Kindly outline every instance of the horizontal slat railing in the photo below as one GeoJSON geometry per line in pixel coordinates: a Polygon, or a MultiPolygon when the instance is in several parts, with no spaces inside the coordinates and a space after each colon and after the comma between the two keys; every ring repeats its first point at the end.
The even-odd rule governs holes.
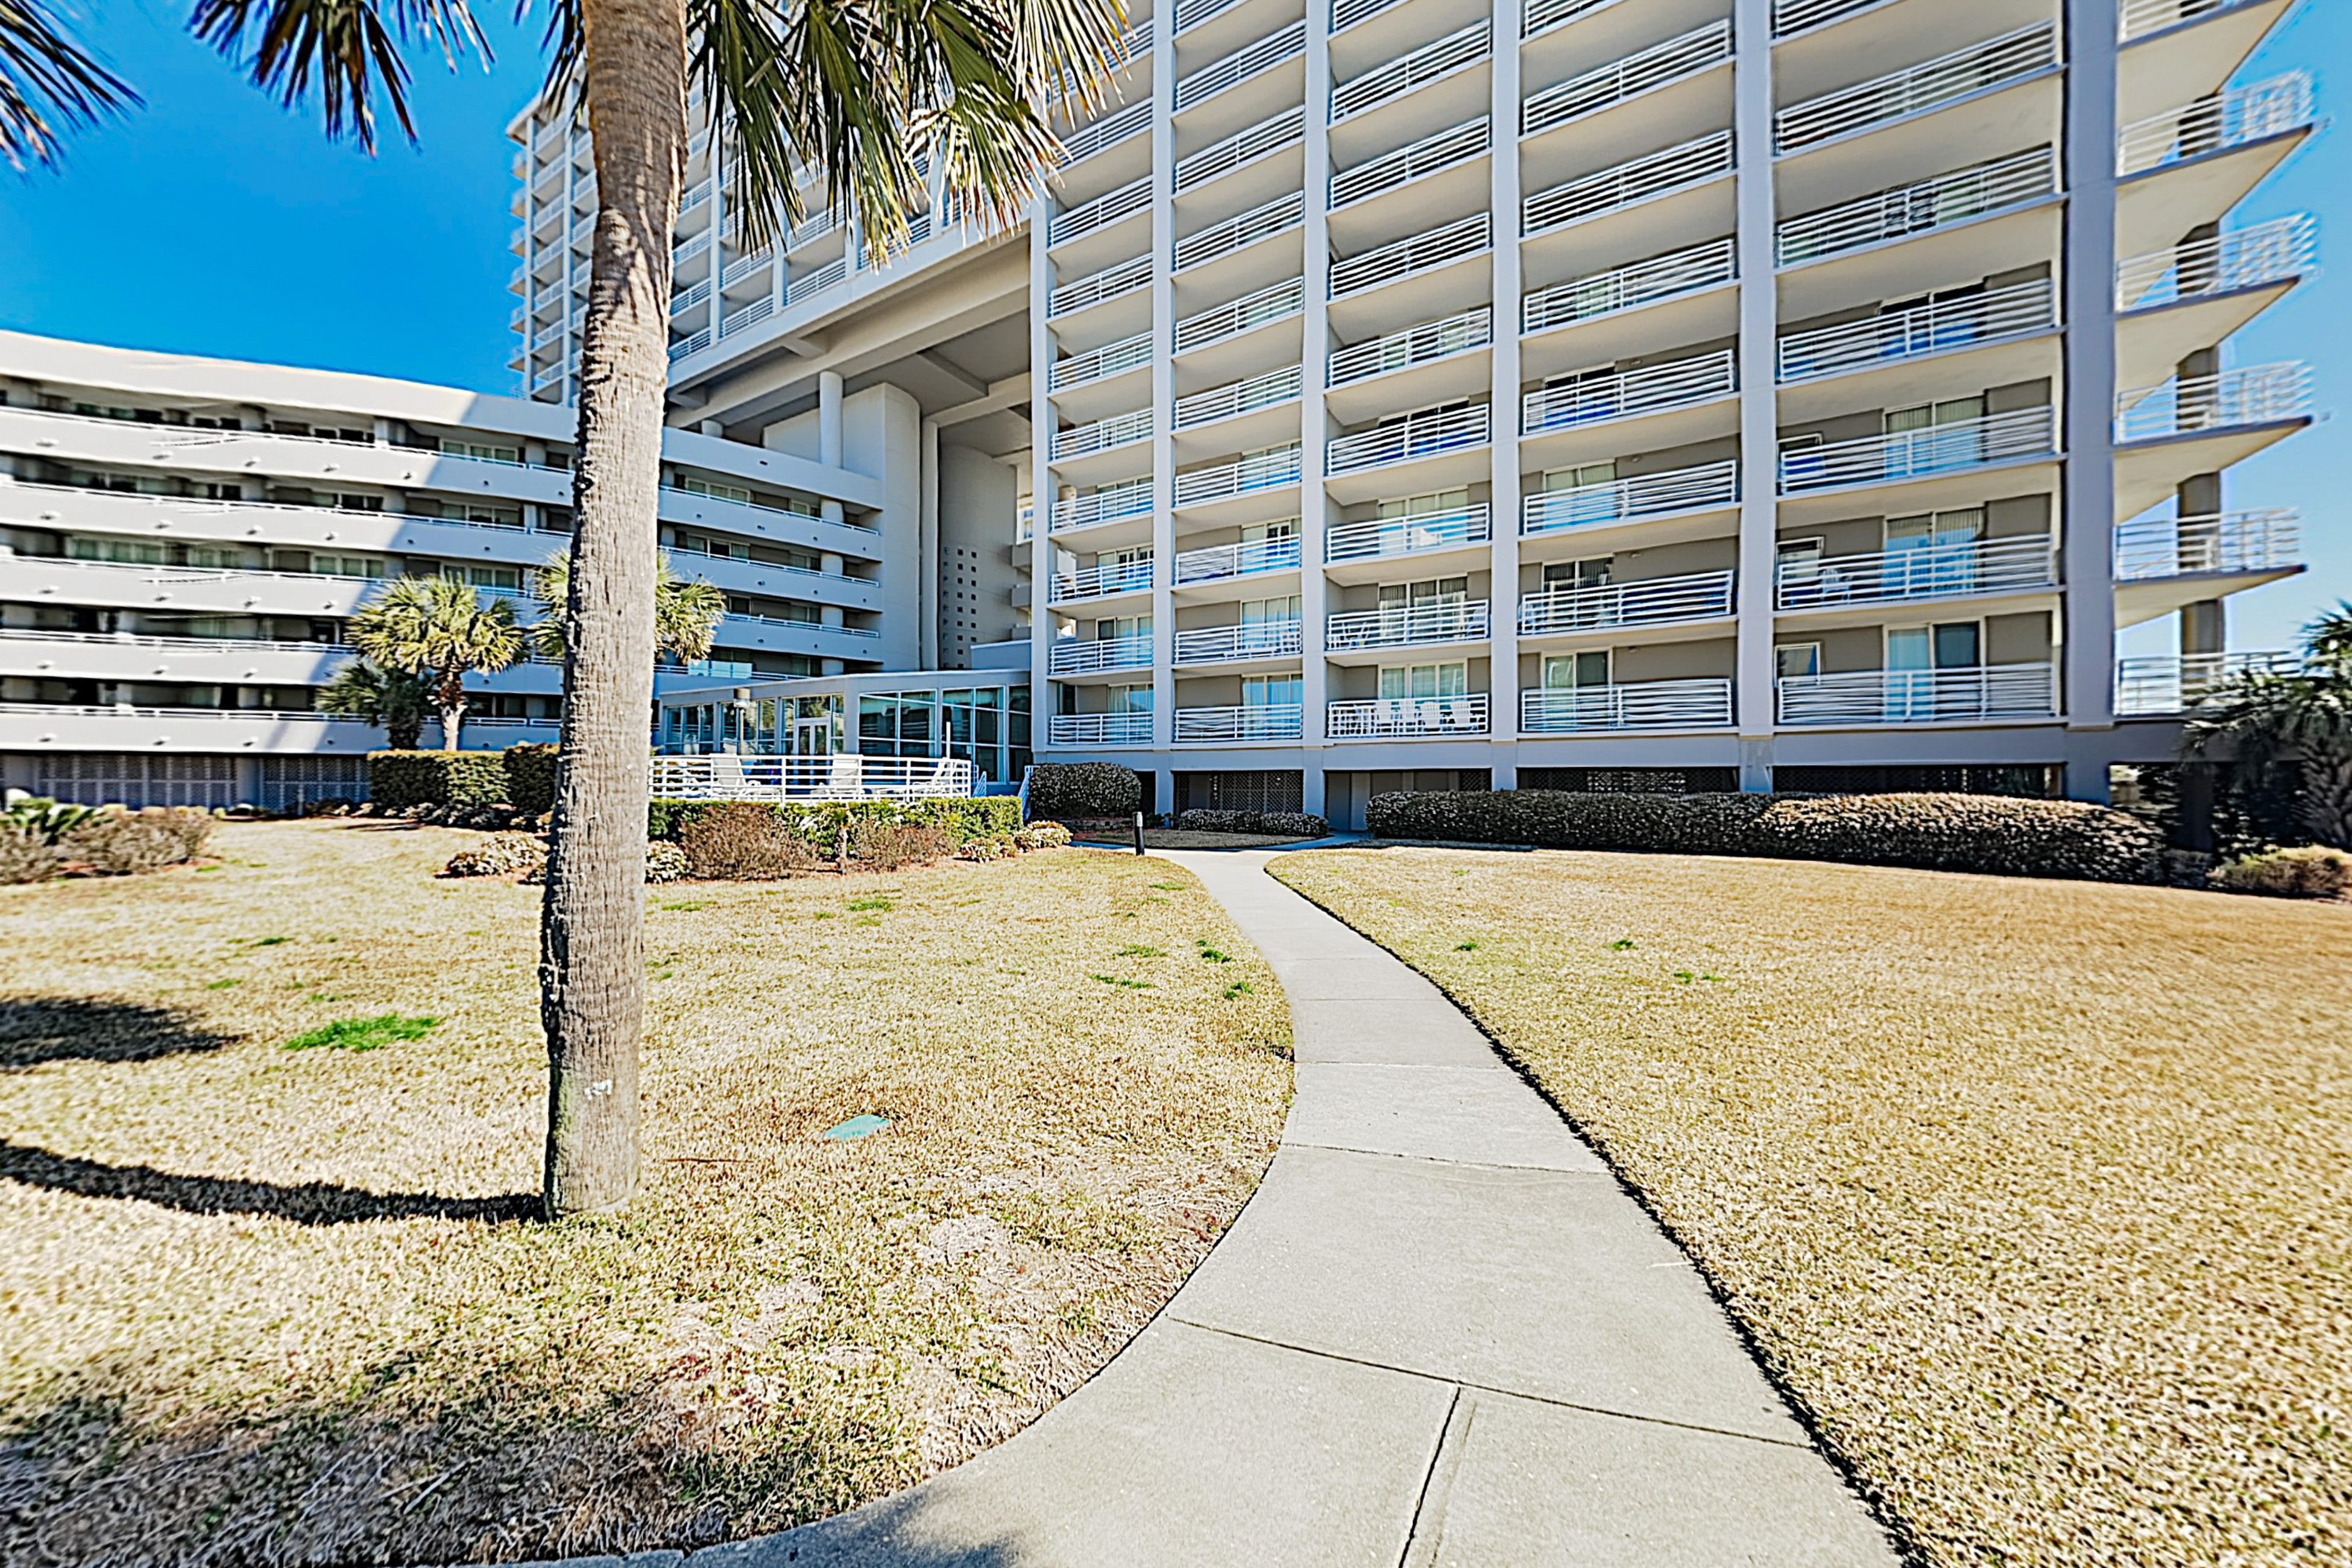
{"type": "Polygon", "coordinates": [[[2056,28],[2046,21],[1780,110],[1774,117],[1775,150],[1785,155],[1871,126],[1903,118],[2053,68],[2059,61],[2056,28]]]}
{"type": "Polygon", "coordinates": [[[1302,646],[1302,622],[1295,620],[1196,628],[1177,632],[1174,642],[1174,662],[1181,665],[1298,656],[1302,646]]]}
{"type": "Polygon", "coordinates": [[[2231,230],[2168,249],[2126,259],[2117,267],[2116,308],[2119,312],[2157,308],[2184,300],[2271,285],[2305,276],[2316,264],[2318,223],[2310,214],[2301,214],[2231,230]]]}
{"type": "Polygon", "coordinates": [[[1486,542],[1491,536],[1490,507],[1480,503],[1459,508],[1404,517],[1375,518],[1331,526],[1325,533],[1327,563],[1400,557],[1486,542]]]}
{"type": "Polygon", "coordinates": [[[2044,718],[2055,716],[2056,670],[2045,662],[1926,670],[1876,670],[1780,677],[1776,683],[1778,721],[1784,726],[1870,726],[2044,718]]]}
{"type": "Polygon", "coordinates": [[[1967,298],[1945,299],[1781,338],[1777,344],[1778,379],[1783,383],[1799,382],[1876,365],[1894,363],[2053,328],[2056,324],[2056,297],[2050,279],[2035,279],[1967,298]]]}
{"type": "Polygon", "coordinates": [[[1854,201],[1784,220],[1775,229],[1777,265],[1788,267],[1955,225],[2005,208],[2050,196],[2059,189],[2053,149],[2042,147],[1931,179],[1884,191],[1854,201]]]}
{"type": "Polygon", "coordinates": [[[1809,560],[1783,560],[1776,569],[1776,609],[1787,612],[2049,589],[2057,585],[2056,542],[2046,534],[1990,540],[1928,543],[1874,553],[1809,560]]]}
{"type": "Polygon", "coordinates": [[[1047,319],[1056,319],[1150,287],[1153,273],[1151,259],[1148,255],[1132,258],[1057,287],[1048,296],[1047,319]]]}
{"type": "Polygon", "coordinates": [[[1428,322],[1332,351],[1328,362],[1326,383],[1334,387],[1392,371],[1433,361],[1492,343],[1492,311],[1486,307],[1439,320],[1428,322]]]}
{"type": "Polygon", "coordinates": [[[1150,206],[1152,191],[1152,178],[1148,174],[1054,216],[1048,226],[1048,244],[1060,244],[1090,235],[1150,206]]]}
{"type": "Polygon", "coordinates": [[[1174,500],[1178,506],[1199,505],[1261,491],[1297,485],[1301,477],[1299,446],[1293,444],[1281,449],[1176,475],[1174,500]]]}
{"type": "Polygon", "coordinates": [[[2120,443],[2167,438],[2207,430],[2275,423],[2305,416],[2310,412],[2312,379],[2309,365],[2288,362],[2237,369],[2204,376],[2177,378],[2158,387],[2129,390],[2118,393],[2115,439],[2120,443]]]}
{"type": "Polygon", "coordinates": [[[1730,60],[1732,53],[1732,28],[1728,19],[1714,22],[1529,95],[1522,104],[1521,133],[1529,137],[1601,111],[1659,87],[1704,72],[1730,60]]]}
{"type": "Polygon", "coordinates": [[[1490,435],[1489,407],[1484,403],[1468,407],[1417,415],[1332,440],[1326,447],[1326,472],[1336,476],[1487,444],[1490,435]]]}
{"type": "Polygon", "coordinates": [[[1303,54],[1306,24],[1297,21],[1189,75],[1177,83],[1174,93],[1174,110],[1181,113],[1226,89],[1303,54]]]}
{"type": "Polygon", "coordinates": [[[2289,570],[2301,564],[2299,514],[2292,508],[2268,508],[2214,515],[2141,519],[2118,526],[2115,532],[2114,575],[2120,580],[2142,580],[2209,573],[2253,572],[2289,570]]]}
{"type": "Polygon", "coordinates": [[[1302,734],[1303,706],[1297,704],[1271,704],[1259,706],[1192,707],[1175,709],[1173,739],[1180,744],[1295,740],[1302,734]]]}
{"type": "Polygon", "coordinates": [[[1735,573],[1727,570],[1647,580],[1557,589],[1523,596],[1518,606],[1518,632],[1524,636],[1541,636],[1720,619],[1731,615],[1735,573]]]}
{"type": "Polygon", "coordinates": [[[1304,107],[1292,107],[1177,162],[1172,175],[1172,192],[1181,195],[1268,153],[1300,142],[1304,133],[1304,107]]]}
{"type": "Polygon", "coordinates": [[[1144,98],[1095,121],[1064,139],[1065,167],[1071,166],[1129,138],[1149,132],[1151,120],[1151,102],[1144,98]]]}
{"type": "Polygon", "coordinates": [[[1133,410],[1058,431],[1053,438],[1051,455],[1055,462],[1075,458],[1150,438],[1153,430],[1153,413],[1149,408],[1133,410]]]}
{"type": "Polygon", "coordinates": [[[1703,677],[1684,679],[1522,690],[1520,728],[1527,734],[1555,734],[1657,729],[1692,729],[1723,727],[1732,724],[1733,687],[1729,678],[1703,677]]]}
{"type": "Polygon", "coordinates": [[[1048,743],[1058,746],[1149,746],[1152,740],[1152,713],[1147,710],[1089,714],[1051,715],[1048,719],[1048,743]]]}
{"type": "Polygon", "coordinates": [[[1328,204],[1334,210],[1381,194],[1486,153],[1489,144],[1489,120],[1483,116],[1432,134],[1388,153],[1334,173],[1329,182],[1328,204]]]}
{"type": "Polygon", "coordinates": [[[843,754],[828,756],[743,756],[725,753],[698,756],[657,755],[651,759],[650,792],[656,799],[784,800],[819,800],[968,798],[977,793],[980,780],[973,764],[966,758],[883,758],[843,754]]]}
{"type": "Polygon", "coordinates": [[[1146,667],[1152,663],[1152,639],[1149,634],[1103,639],[1059,638],[1054,642],[1049,658],[1049,672],[1055,674],[1071,674],[1146,667]]]}
{"type": "Polygon", "coordinates": [[[1372,69],[1333,86],[1329,97],[1329,121],[1336,124],[1397,98],[1464,66],[1486,57],[1489,52],[1490,23],[1485,17],[1372,69]]]}
{"type": "Polygon", "coordinates": [[[1326,707],[1326,736],[1332,739],[1484,735],[1490,730],[1490,699],[1486,693],[1473,693],[1451,696],[1421,698],[1384,698],[1329,701],[1326,707]]]}
{"type": "Polygon", "coordinates": [[[2118,41],[2128,42],[2204,16],[2237,5],[2238,0],[2123,0],[2118,14],[2118,41]]]}
{"type": "Polygon", "coordinates": [[[1303,380],[1302,367],[1294,363],[1244,381],[1229,383],[1177,401],[1173,407],[1173,429],[1188,429],[1298,400],[1303,380]]]}
{"type": "Polygon", "coordinates": [[[1331,298],[1340,298],[1486,251],[1490,242],[1490,215],[1483,212],[1367,252],[1331,262],[1328,285],[1331,298]]]}
{"type": "Polygon", "coordinates": [[[1659,195],[1728,174],[1734,164],[1732,132],[1724,130],[1528,195],[1522,203],[1523,234],[1534,235],[1629,207],[1659,195]]]}
{"type": "Polygon", "coordinates": [[[1103,487],[1083,494],[1054,501],[1049,518],[1049,529],[1055,533],[1151,514],[1153,505],[1151,479],[1146,477],[1103,487]]]}
{"type": "Polygon", "coordinates": [[[1727,349],[1696,357],[1547,386],[1523,395],[1522,434],[1531,435],[1604,423],[1704,403],[1737,392],[1737,352],[1727,349]]]}
{"type": "Polygon", "coordinates": [[[1072,571],[1054,573],[1049,589],[1049,603],[1058,603],[1149,591],[1153,581],[1153,561],[1149,556],[1137,560],[1098,564],[1072,571]]]}
{"type": "Polygon", "coordinates": [[[1055,362],[1050,376],[1050,389],[1055,392],[1066,391],[1108,378],[1150,363],[1153,356],[1151,334],[1148,331],[1055,362]]]}
{"type": "Polygon", "coordinates": [[[2302,659],[2291,651],[2276,650],[2129,657],[2117,661],[2115,681],[2115,712],[2121,717],[2168,716],[2192,711],[2216,692],[2247,674],[2293,674],[2302,671],[2302,659]]]}
{"type": "Polygon", "coordinates": [[[1292,278],[1267,287],[1176,322],[1172,337],[1173,351],[1180,354],[1204,348],[1270,322],[1298,315],[1304,310],[1304,278],[1292,278]]]}
{"type": "Polygon", "coordinates": [[[2008,412],[1955,423],[1782,451],[1779,459],[1780,486],[1783,495],[1858,484],[1906,479],[2050,454],[2054,450],[2054,411],[2048,406],[2008,412]]]}
{"type": "Polygon", "coordinates": [[[1300,538],[1295,534],[1285,537],[1244,541],[1182,551],[1174,557],[1174,584],[1182,586],[1239,578],[1298,568],[1302,559],[1300,538]]]}
{"type": "Polygon", "coordinates": [[[1172,269],[1180,271],[1207,264],[1303,224],[1304,194],[1295,191],[1282,194],[1253,209],[1177,240],[1172,257],[1172,269]]]}
{"type": "Polygon", "coordinates": [[[2225,150],[2309,125],[2314,114],[2313,80],[2308,72],[2296,69],[2264,80],[2229,89],[2199,101],[2133,122],[2118,133],[2116,174],[2123,179],[2188,159],[2225,150]]]}
{"type": "Polygon", "coordinates": [[[1333,613],[1326,617],[1324,645],[1328,651],[1349,651],[1434,644],[1480,640],[1490,635],[1490,601],[1449,600],[1414,605],[1333,613]]]}
{"type": "Polygon", "coordinates": [[[1727,284],[1737,279],[1736,241],[1727,237],[1527,293],[1522,299],[1522,329],[1530,333],[1592,319],[1698,290],[1727,284]]]}
{"type": "Polygon", "coordinates": [[[1522,502],[1521,535],[1531,537],[1570,528],[1597,526],[1738,504],[1739,466],[1735,459],[1528,495],[1522,502]]]}

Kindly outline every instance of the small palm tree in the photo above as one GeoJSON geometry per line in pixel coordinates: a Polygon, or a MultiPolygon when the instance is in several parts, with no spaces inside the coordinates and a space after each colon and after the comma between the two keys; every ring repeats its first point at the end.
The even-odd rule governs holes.
{"type": "Polygon", "coordinates": [[[2261,772],[2291,757],[2300,776],[2300,823],[2316,843],[2352,849],[2352,601],[2312,622],[2305,630],[2305,667],[2297,674],[2247,672],[2216,688],[2190,716],[2182,738],[2183,757],[2200,760],[2228,751],[2249,771],[2261,772]]]}
{"type": "MultiPolygon", "coordinates": [[[[655,624],[656,650],[687,663],[709,657],[725,606],[724,595],[716,586],[705,581],[684,581],[675,577],[666,560],[656,562],[655,590],[655,624]]],[[[563,608],[570,601],[571,559],[568,551],[551,557],[533,573],[533,593],[550,613],[528,628],[534,652],[543,658],[562,660],[565,655],[563,608]]]]}
{"type": "Polygon", "coordinates": [[[361,658],[344,662],[317,692],[317,706],[321,712],[356,718],[386,729],[388,747],[396,750],[414,750],[419,747],[422,726],[428,712],[432,692],[425,677],[404,670],[384,668],[361,658]]]}
{"type": "Polygon", "coordinates": [[[19,171],[32,163],[53,163],[58,154],[59,130],[88,124],[102,114],[140,103],[138,95],[77,43],[38,0],[0,0],[0,159],[19,171]]]}
{"type": "Polygon", "coordinates": [[[501,598],[485,601],[474,587],[451,576],[416,575],[397,579],[351,619],[350,640],[363,657],[387,667],[430,679],[432,702],[441,719],[443,750],[457,751],[467,705],[463,682],[468,672],[496,672],[514,663],[523,651],[523,635],[509,603],[501,598]]]}

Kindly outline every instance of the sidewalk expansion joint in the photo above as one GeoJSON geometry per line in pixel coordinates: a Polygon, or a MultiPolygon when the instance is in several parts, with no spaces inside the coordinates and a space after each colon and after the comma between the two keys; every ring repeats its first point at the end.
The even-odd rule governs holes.
{"type": "Polygon", "coordinates": [[[1281,1146],[1313,1149],[1457,1168],[1520,1171],[1545,1175],[1614,1180],[1605,1169],[1580,1170],[1556,1166],[1517,1162],[1457,1159],[1283,1138],[1281,1146]]]}

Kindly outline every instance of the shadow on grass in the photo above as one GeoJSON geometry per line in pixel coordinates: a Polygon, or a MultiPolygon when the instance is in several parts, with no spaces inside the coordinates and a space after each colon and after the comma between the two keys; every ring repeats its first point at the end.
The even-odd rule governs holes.
{"type": "Polygon", "coordinates": [[[139,1200],[195,1215],[245,1215],[281,1218],[306,1225],[338,1225],[371,1220],[427,1218],[504,1223],[526,1219],[539,1209],[537,1195],[511,1194],[488,1197],[454,1198],[418,1193],[378,1193],[321,1182],[289,1185],[169,1173],[143,1166],[117,1166],[60,1155],[28,1145],[0,1140],[0,1179],[91,1197],[139,1200]]]}
{"type": "Polygon", "coordinates": [[[19,998],[0,999],[0,1071],[19,1071],[50,1061],[77,1061],[125,1063],[151,1061],[175,1055],[217,1051],[236,1038],[205,1028],[177,1009],[138,1003],[100,999],[19,998]]]}

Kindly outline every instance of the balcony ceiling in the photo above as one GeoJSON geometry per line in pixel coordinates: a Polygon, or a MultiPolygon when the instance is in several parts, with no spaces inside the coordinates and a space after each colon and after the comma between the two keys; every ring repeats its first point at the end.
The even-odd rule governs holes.
{"type": "Polygon", "coordinates": [[[2221,220],[2294,152],[2310,134],[2310,127],[2301,127],[2236,147],[2157,168],[2119,183],[2116,187],[2116,254],[2120,256],[2139,256],[2170,246],[2199,225],[2221,220]]]}
{"type": "Polygon", "coordinates": [[[2247,0],[2224,11],[2137,39],[2123,47],[2118,54],[2118,124],[2128,124],[2206,96],[2227,83],[2290,7],[2291,0],[2247,0]]]}

